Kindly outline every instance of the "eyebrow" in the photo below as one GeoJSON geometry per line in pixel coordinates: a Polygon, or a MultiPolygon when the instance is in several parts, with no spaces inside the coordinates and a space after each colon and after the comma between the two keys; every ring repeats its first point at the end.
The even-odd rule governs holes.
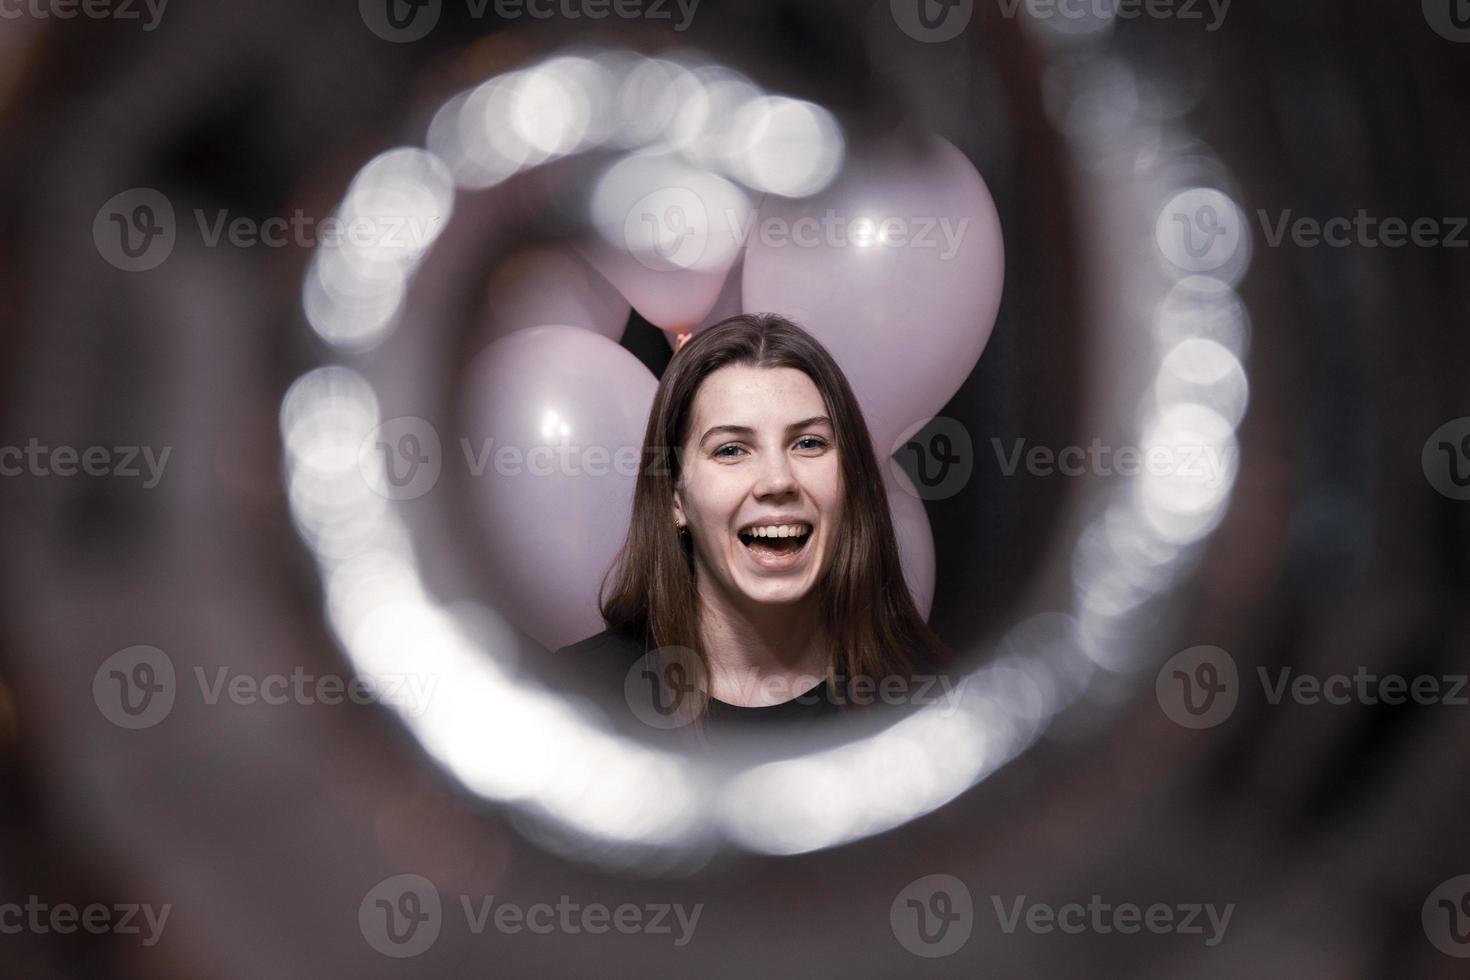
{"type": "MultiPolygon", "coordinates": [[[[754,430],[747,426],[726,424],[712,427],[701,436],[699,444],[703,444],[712,435],[718,433],[726,433],[749,436],[754,434],[754,430]]],[[[831,419],[823,414],[791,423],[787,428],[788,433],[798,430],[823,425],[832,427],[831,419]]]]}

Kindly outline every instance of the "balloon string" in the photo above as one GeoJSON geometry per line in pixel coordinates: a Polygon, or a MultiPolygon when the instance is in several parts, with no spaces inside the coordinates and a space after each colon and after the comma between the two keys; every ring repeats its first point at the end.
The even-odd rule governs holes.
{"type": "Polygon", "coordinates": [[[675,352],[677,353],[692,336],[692,331],[679,333],[676,336],[675,352]]]}

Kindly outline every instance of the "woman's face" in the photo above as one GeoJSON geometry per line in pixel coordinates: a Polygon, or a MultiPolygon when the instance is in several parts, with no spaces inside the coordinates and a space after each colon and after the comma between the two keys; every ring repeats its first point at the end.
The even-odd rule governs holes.
{"type": "Polygon", "coordinates": [[[708,375],[696,393],[682,457],[681,479],[675,490],[675,518],[689,526],[700,583],[720,587],[730,598],[786,605],[805,598],[829,568],[842,518],[841,472],[834,432],[827,407],[811,378],[796,368],[728,365],[708,375]],[[754,526],[799,524],[806,534],[785,537],[757,537],[744,533],[754,526]]]}

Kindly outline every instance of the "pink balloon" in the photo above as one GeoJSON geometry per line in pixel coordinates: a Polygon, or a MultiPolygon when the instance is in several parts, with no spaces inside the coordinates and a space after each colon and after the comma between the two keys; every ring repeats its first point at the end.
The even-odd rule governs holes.
{"type": "MultiPolygon", "coordinates": [[[[729,272],[725,283],[713,307],[700,323],[691,330],[690,334],[696,334],[710,326],[742,311],[741,299],[742,287],[743,263],[739,259],[729,272]]],[[[664,336],[672,348],[677,342],[677,334],[665,331],[664,336]]]]}
{"type": "Polygon", "coordinates": [[[665,331],[675,333],[686,331],[703,320],[715,304],[728,270],[663,270],[645,266],[632,256],[602,242],[598,241],[579,245],[579,251],[606,277],[644,318],[665,331]]]}
{"type": "Polygon", "coordinates": [[[710,313],[738,256],[742,234],[748,226],[751,209],[749,197],[733,183],[667,154],[632,154],[609,168],[597,181],[590,201],[595,232],[574,244],[578,251],[607,278],[644,318],[666,331],[677,333],[691,330],[710,313]]]}
{"type": "Polygon", "coordinates": [[[564,245],[530,248],[516,253],[497,269],[488,287],[485,318],[492,339],[520,329],[547,324],[560,324],[588,329],[618,342],[621,338],[630,314],[630,305],[608,281],[572,248],[564,245]]]}
{"type": "Polygon", "coordinates": [[[581,328],[558,325],[517,330],[487,346],[469,367],[466,402],[467,438],[475,469],[483,468],[474,497],[493,558],[489,573],[500,610],[518,627],[550,649],[570,644],[605,629],[596,607],[596,590],[626,536],[644,432],[658,381],[637,358],[612,340],[581,328]]]}
{"type": "Polygon", "coordinates": [[[901,431],[935,416],[969,375],[989,339],[1000,303],[1003,275],[1003,248],[998,215],[982,177],[958,149],[935,136],[916,146],[893,143],[851,157],[834,185],[812,198],[797,201],[768,196],[745,250],[743,309],[789,315],[826,345],[847,375],[862,406],[880,458],[891,452],[901,431]]]}
{"type": "Polygon", "coordinates": [[[920,615],[927,621],[932,607],[936,580],[936,563],[932,531],[925,508],[911,480],[896,465],[883,466],[890,510],[899,549],[904,577],[920,615]]]}

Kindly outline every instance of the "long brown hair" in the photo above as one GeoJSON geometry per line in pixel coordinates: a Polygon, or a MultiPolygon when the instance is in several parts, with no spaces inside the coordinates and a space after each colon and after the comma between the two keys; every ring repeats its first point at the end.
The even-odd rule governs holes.
{"type": "Polygon", "coordinates": [[[707,670],[708,660],[699,642],[699,609],[692,542],[675,528],[673,502],[695,395],[706,376],[727,365],[797,368],[811,378],[826,403],[836,439],[844,495],[842,528],[830,567],[817,586],[823,631],[830,641],[828,676],[908,676],[949,662],[950,652],[918,613],[903,575],[883,480],[861,409],[842,371],[820,342],[787,318],[769,313],[734,315],[698,333],[675,353],[658,386],[646,430],[628,537],[599,589],[599,609],[609,629],[639,636],[650,648],[683,647],[696,652],[707,670]]]}

